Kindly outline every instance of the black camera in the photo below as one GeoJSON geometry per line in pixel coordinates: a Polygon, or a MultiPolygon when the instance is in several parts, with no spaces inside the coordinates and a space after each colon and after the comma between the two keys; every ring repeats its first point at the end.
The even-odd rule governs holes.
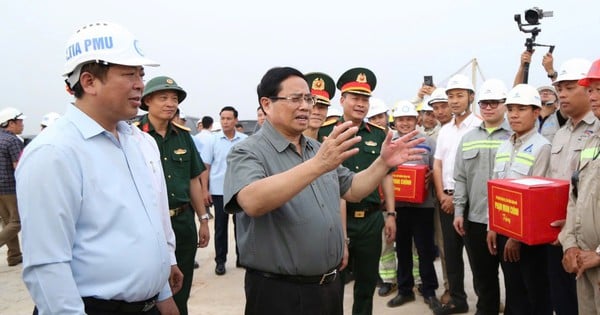
{"type": "Polygon", "coordinates": [[[524,16],[525,19],[529,25],[539,25],[539,20],[540,20],[544,17],[553,17],[553,11],[544,11],[538,7],[534,7],[525,11],[524,16]]]}

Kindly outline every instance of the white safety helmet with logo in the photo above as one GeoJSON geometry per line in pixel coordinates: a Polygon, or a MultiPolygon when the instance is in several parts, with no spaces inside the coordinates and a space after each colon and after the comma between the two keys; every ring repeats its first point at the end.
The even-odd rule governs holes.
{"type": "Polygon", "coordinates": [[[482,85],[479,90],[478,97],[478,101],[493,100],[503,100],[507,98],[507,94],[508,90],[506,86],[502,80],[496,79],[487,79],[482,85]]]}
{"type": "Polygon", "coordinates": [[[382,99],[376,98],[371,97],[369,100],[370,107],[366,117],[370,118],[379,114],[388,112],[388,109],[385,103],[382,99]]]}
{"type": "Polygon", "coordinates": [[[61,115],[55,112],[50,112],[46,114],[45,114],[40,122],[41,126],[48,127],[61,117],[61,115]]]}
{"type": "Polygon", "coordinates": [[[585,59],[579,58],[576,58],[565,61],[561,66],[555,81],[551,84],[556,85],[560,82],[565,81],[577,81],[587,76],[588,71],[592,65],[591,61],[585,59]]]}
{"type": "Polygon", "coordinates": [[[68,41],[66,47],[66,62],[63,70],[63,74],[72,88],[79,80],[80,73],[82,65],[93,62],[108,64],[115,64],[127,66],[158,66],[159,64],[152,60],[145,57],[141,49],[139,41],[134,35],[124,28],[117,24],[109,22],[99,22],[86,25],[79,29],[68,41]]]}
{"type": "Polygon", "coordinates": [[[472,81],[466,76],[462,74],[456,74],[450,78],[446,87],[446,93],[450,90],[457,89],[471,90],[474,93],[475,92],[472,81]]]}
{"type": "Polygon", "coordinates": [[[527,105],[536,106],[542,109],[541,99],[539,93],[535,87],[531,85],[527,84],[519,84],[512,88],[509,92],[505,103],[508,105],[514,104],[515,105],[527,105]]]}
{"type": "Polygon", "coordinates": [[[432,104],[437,103],[443,102],[447,104],[448,100],[445,88],[437,87],[430,96],[429,101],[428,99],[427,104],[431,106],[432,104]]]}
{"type": "Polygon", "coordinates": [[[408,116],[417,117],[418,115],[414,104],[409,101],[405,100],[402,100],[397,102],[394,108],[393,112],[393,116],[394,118],[399,117],[403,117],[408,116]]]}
{"type": "Polygon", "coordinates": [[[22,120],[26,118],[26,117],[22,112],[15,108],[11,107],[8,107],[1,110],[0,111],[0,126],[3,128],[7,126],[7,122],[11,120],[21,119],[22,120]]]}

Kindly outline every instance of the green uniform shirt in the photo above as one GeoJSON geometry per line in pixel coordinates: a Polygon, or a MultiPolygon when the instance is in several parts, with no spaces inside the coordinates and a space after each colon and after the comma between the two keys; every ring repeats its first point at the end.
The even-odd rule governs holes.
{"type": "Polygon", "coordinates": [[[191,201],[190,196],[190,183],[191,179],[197,176],[206,169],[198,153],[192,138],[188,131],[173,124],[169,123],[168,130],[164,138],[156,131],[148,119],[148,115],[144,115],[137,125],[141,130],[150,134],[155,140],[159,149],[167,187],[169,206],[171,208],[175,208],[191,201]]]}
{"type": "MultiPolygon", "coordinates": [[[[359,153],[349,158],[342,164],[352,171],[357,173],[367,168],[379,157],[382,145],[386,137],[386,133],[381,127],[368,123],[362,122],[356,135],[362,137],[362,141],[353,147],[359,148],[359,153]]],[[[376,189],[358,203],[347,203],[347,209],[352,210],[363,209],[372,206],[381,204],[381,200],[377,189],[376,189]]],[[[331,121],[320,128],[318,134],[318,140],[322,142],[324,136],[328,136],[336,125],[344,122],[343,117],[335,121],[331,121]]]]}

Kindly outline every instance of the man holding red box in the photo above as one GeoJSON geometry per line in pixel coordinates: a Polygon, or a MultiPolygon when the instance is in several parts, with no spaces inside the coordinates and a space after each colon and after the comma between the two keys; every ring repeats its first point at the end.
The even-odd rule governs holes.
{"type": "MultiPolygon", "coordinates": [[[[438,286],[438,281],[434,266],[434,234],[433,221],[434,201],[432,186],[430,186],[426,199],[421,203],[415,203],[396,201],[396,233],[395,237],[396,243],[398,294],[386,304],[390,307],[396,307],[415,300],[413,289],[415,283],[413,275],[413,257],[412,253],[413,239],[419,258],[419,273],[422,283],[421,290],[425,303],[432,309],[440,308],[441,304],[434,293],[438,286]]],[[[398,138],[416,130],[418,114],[413,104],[408,101],[400,101],[393,112],[396,131],[393,138],[398,138]]],[[[418,146],[426,150],[423,156],[422,160],[405,164],[415,164],[426,165],[431,168],[433,164],[433,154],[435,147],[433,140],[421,132],[415,138],[425,137],[426,141],[418,146]]]]}
{"type": "MultiPolygon", "coordinates": [[[[509,122],[514,134],[498,148],[495,159],[493,178],[519,178],[527,176],[544,176],[547,172],[550,155],[550,143],[535,129],[535,122],[538,118],[542,107],[540,97],[535,87],[525,84],[519,84],[509,92],[506,102],[509,122]]],[[[542,245],[530,246],[489,230],[487,238],[488,248],[492,255],[501,254],[501,264],[504,274],[506,294],[506,301],[505,312],[512,314],[552,314],[552,304],[550,298],[549,283],[547,275],[546,246],[542,245]]]]}

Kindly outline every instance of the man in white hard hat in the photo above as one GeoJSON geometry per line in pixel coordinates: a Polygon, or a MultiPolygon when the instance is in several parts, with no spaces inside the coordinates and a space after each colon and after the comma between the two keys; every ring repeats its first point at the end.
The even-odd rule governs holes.
{"type": "MultiPolygon", "coordinates": [[[[547,139],[537,132],[535,125],[542,107],[540,97],[535,87],[525,84],[518,84],[508,94],[506,102],[509,124],[514,132],[512,136],[501,144],[496,153],[493,174],[493,178],[520,178],[526,176],[544,176],[548,169],[551,147],[547,139]]],[[[547,272],[546,245],[527,245],[490,230],[487,237],[488,249],[492,255],[498,255],[502,266],[506,292],[506,312],[513,314],[552,314],[552,306],[547,272]]],[[[543,207],[538,210],[543,211],[543,207]]]]}
{"type": "Polygon", "coordinates": [[[417,129],[433,139],[435,141],[437,140],[437,136],[441,127],[441,125],[435,117],[434,110],[429,104],[431,98],[430,96],[426,96],[419,111],[419,115],[421,123],[421,126],[418,126],[417,129]]]}
{"type": "MultiPolygon", "coordinates": [[[[419,274],[421,281],[420,291],[426,304],[432,309],[440,308],[441,302],[437,299],[435,291],[438,287],[438,281],[434,265],[435,256],[434,247],[434,215],[434,201],[433,186],[426,187],[428,192],[425,201],[421,203],[413,203],[397,201],[395,207],[397,215],[396,222],[397,226],[395,239],[396,243],[398,294],[386,303],[388,307],[396,307],[415,300],[413,289],[415,282],[413,274],[413,242],[417,251],[419,274]]],[[[416,130],[418,113],[411,102],[402,100],[398,102],[393,112],[395,129],[394,137],[400,137],[416,130]]],[[[435,143],[423,133],[418,133],[415,138],[423,137],[427,140],[418,146],[426,150],[421,161],[402,163],[414,165],[426,165],[430,168],[433,167],[433,153],[435,149],[435,143]]]]}
{"type": "MultiPolygon", "coordinates": [[[[559,235],[559,239],[566,254],[563,260],[564,268],[570,272],[577,273],[576,280],[577,284],[578,308],[579,314],[594,314],[598,312],[598,305],[600,305],[600,296],[598,292],[600,265],[600,219],[595,210],[599,202],[598,187],[599,173],[600,134],[596,133],[589,138],[581,151],[579,164],[572,178],[572,187],[567,210],[567,220],[565,226],[559,235]]],[[[598,108],[600,97],[600,59],[593,63],[587,75],[577,83],[587,88],[590,102],[593,108],[598,108]]]]}
{"type": "Polygon", "coordinates": [[[155,66],[159,64],[141,55],[140,42],[128,31],[115,23],[102,22],[87,25],[78,30],[67,42],[65,67],[63,73],[76,101],[54,125],[38,135],[27,147],[16,170],[17,193],[22,219],[23,250],[26,254],[23,263],[23,278],[39,314],[104,314],[111,313],[178,314],[171,295],[181,287],[181,274],[178,270],[174,256],[175,242],[169,219],[166,189],[159,152],[154,140],[126,122],[138,113],[144,87],[144,66],[155,66]],[[44,189],[39,186],[43,181],[44,189]]]}
{"type": "MultiPolygon", "coordinates": [[[[396,255],[393,242],[387,242],[385,235],[385,230],[382,233],[382,249],[379,264],[379,274],[381,281],[378,291],[378,296],[387,296],[394,292],[397,288],[396,282],[396,255]]],[[[369,101],[370,106],[366,117],[370,123],[381,127],[385,129],[386,133],[389,131],[388,119],[389,119],[387,107],[382,99],[371,97],[369,101]]],[[[383,213],[381,214],[385,216],[387,214],[383,213]]],[[[385,203],[385,195],[383,200],[385,203]]]]}
{"type": "Polygon", "coordinates": [[[7,245],[7,260],[8,266],[16,266],[22,262],[22,255],[19,243],[18,234],[21,229],[21,223],[18,210],[16,194],[15,177],[14,173],[22,151],[24,147],[24,143],[17,135],[22,133],[24,126],[23,121],[26,117],[18,110],[9,106],[0,111],[0,201],[0,217],[2,220],[2,229],[0,232],[0,247],[7,245]]]}
{"type": "Polygon", "coordinates": [[[441,205],[440,221],[444,240],[444,252],[451,300],[443,306],[433,311],[437,314],[445,314],[464,313],[468,311],[467,296],[464,289],[464,281],[463,242],[462,238],[455,230],[453,225],[454,215],[453,195],[454,191],[454,171],[456,154],[460,140],[464,134],[480,125],[482,121],[470,112],[470,107],[475,98],[474,86],[469,78],[461,74],[457,74],[449,79],[446,89],[446,94],[448,98],[448,103],[454,116],[453,120],[441,128],[437,139],[434,166],[434,181],[437,195],[441,205]]]}
{"type": "Polygon", "coordinates": [[[543,106],[537,123],[539,132],[551,142],[558,129],[559,129],[564,125],[568,118],[561,112],[560,108],[558,95],[554,87],[555,86],[542,86],[538,88],[543,106]]]}
{"type": "MultiPolygon", "coordinates": [[[[580,160],[580,154],[586,142],[592,135],[597,133],[600,127],[600,123],[591,110],[586,88],[578,84],[579,80],[585,78],[591,65],[590,61],[583,59],[570,59],[563,63],[553,84],[558,93],[561,104],[561,109],[569,118],[564,126],[557,131],[552,141],[552,151],[549,170],[546,177],[570,180],[580,160]]],[[[553,245],[548,246],[548,268],[553,307],[556,314],[577,314],[577,295],[575,274],[566,272],[562,265],[563,249],[557,240],[553,245]]],[[[577,251],[566,250],[565,254],[567,260],[573,260],[577,251]]]]}
{"type": "MultiPolygon", "coordinates": [[[[453,116],[450,106],[448,104],[448,99],[445,88],[438,87],[433,92],[426,103],[432,108],[434,118],[440,123],[440,130],[429,136],[437,142],[437,138],[442,127],[447,124],[452,120],[453,116]]],[[[439,201],[439,197],[436,194],[434,216],[434,236],[439,255],[441,261],[442,269],[443,283],[445,290],[440,299],[442,303],[447,303],[450,299],[450,297],[444,250],[444,242],[440,219],[441,206],[439,201]]]]}
{"type": "Polygon", "coordinates": [[[501,80],[489,79],[483,83],[478,93],[478,102],[483,122],[476,128],[465,134],[460,142],[454,170],[455,188],[453,199],[455,211],[454,216],[454,228],[463,237],[473,275],[478,281],[478,288],[476,292],[478,297],[476,314],[498,314],[500,302],[499,269],[499,258],[488,251],[486,239],[489,220],[488,215],[487,181],[493,176],[493,162],[499,145],[508,139],[512,132],[504,116],[506,111],[505,102],[507,95],[507,88],[501,80]]]}

